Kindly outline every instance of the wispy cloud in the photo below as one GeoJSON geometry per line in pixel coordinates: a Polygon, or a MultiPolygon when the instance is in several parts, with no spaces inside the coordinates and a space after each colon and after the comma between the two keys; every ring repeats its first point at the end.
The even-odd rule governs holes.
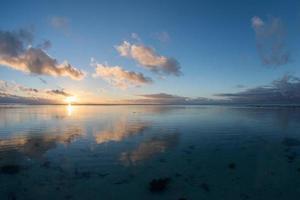
{"type": "Polygon", "coordinates": [[[95,72],[92,77],[101,77],[112,85],[119,88],[124,89],[125,89],[131,86],[137,87],[142,85],[152,83],[152,79],[148,77],[146,77],[141,73],[139,73],[131,71],[124,70],[122,67],[118,66],[109,66],[105,64],[96,63],[92,63],[93,66],[95,66],[95,72]]]}
{"type": "Polygon", "coordinates": [[[54,28],[58,30],[63,31],[64,34],[68,35],[70,31],[69,28],[70,30],[70,20],[68,18],[60,16],[53,16],[50,20],[50,25],[54,28]]]}
{"type": "Polygon", "coordinates": [[[276,66],[274,67],[285,65],[291,61],[290,53],[285,44],[285,32],[283,24],[281,20],[282,19],[270,17],[267,21],[262,20],[259,16],[255,16],[251,19],[252,27],[254,30],[256,35],[257,49],[260,57],[263,64],[269,66],[276,66]]]}
{"type": "MultiPolygon", "coordinates": [[[[33,39],[33,33],[22,29],[17,31],[0,31],[0,65],[3,65],[13,69],[21,71],[26,73],[41,74],[53,76],[63,76],[68,77],[75,80],[79,80],[86,76],[84,72],[76,68],[70,64],[66,61],[63,63],[59,64],[56,59],[50,56],[40,47],[31,47],[31,43],[33,39]]],[[[46,44],[44,43],[43,47],[49,47],[49,42],[46,42],[46,44]]]]}
{"type": "Polygon", "coordinates": [[[154,34],[154,37],[158,39],[160,42],[165,43],[169,42],[171,39],[171,38],[168,32],[164,31],[160,32],[158,32],[154,34]]]}
{"type": "Polygon", "coordinates": [[[70,96],[72,95],[62,89],[61,90],[39,89],[28,87],[18,84],[14,82],[11,82],[0,80],[0,103],[21,103],[28,104],[26,103],[35,104],[57,103],[58,103],[62,101],[65,97],[70,96]]]}
{"type": "Polygon", "coordinates": [[[131,33],[131,38],[139,42],[141,42],[141,40],[140,36],[136,33],[131,33]]]}
{"type": "Polygon", "coordinates": [[[120,45],[115,47],[120,54],[122,56],[134,59],[137,62],[142,66],[154,72],[161,74],[180,76],[182,73],[179,68],[181,68],[179,63],[176,59],[163,56],[162,56],[155,52],[155,50],[149,47],[139,44],[130,44],[129,42],[125,41],[120,45]]]}
{"type": "Polygon", "coordinates": [[[40,77],[39,78],[39,79],[42,83],[47,84],[47,81],[44,79],[40,77]]]}

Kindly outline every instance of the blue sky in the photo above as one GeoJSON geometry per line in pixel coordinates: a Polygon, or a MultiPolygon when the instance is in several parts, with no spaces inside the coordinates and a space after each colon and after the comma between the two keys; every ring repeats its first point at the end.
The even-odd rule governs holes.
{"type": "MultiPolygon", "coordinates": [[[[44,51],[60,63],[66,60],[77,69],[86,72],[85,78],[78,80],[74,80],[68,77],[59,75],[53,76],[45,73],[27,72],[13,69],[4,65],[0,65],[0,80],[7,82],[13,82],[29,88],[36,88],[40,90],[62,90],[78,97],[83,102],[94,102],[115,101],[139,98],[139,95],[154,94],[169,94],[178,97],[196,98],[200,97],[211,98],[221,98],[214,94],[247,92],[247,90],[268,85],[288,74],[294,77],[300,77],[299,61],[300,7],[299,1],[257,1],[250,1],[102,1],[2,1],[0,9],[0,31],[14,31],[22,29],[28,29],[33,30],[34,39],[31,45],[36,46],[48,39],[51,43],[51,47],[44,51]],[[289,57],[288,61],[278,65],[262,63],[262,54],[257,46],[261,39],[253,26],[253,17],[258,17],[268,29],[267,24],[271,24],[276,20],[280,20],[280,30],[284,33],[280,36],[281,44],[289,57]],[[137,45],[152,49],[156,55],[174,59],[178,62],[182,75],[177,76],[163,72],[159,73],[153,71],[152,65],[143,66],[132,54],[123,57],[117,49],[125,40],[132,45],[137,45]],[[119,66],[122,70],[138,73],[153,80],[149,84],[142,80],[121,88],[111,82],[111,78],[103,75],[93,76],[97,63],[103,71],[111,67],[119,66]],[[91,65],[91,58],[94,58],[96,65],[91,65]],[[45,85],[39,78],[47,81],[45,85]]],[[[263,37],[263,43],[269,38],[263,37]]]]}

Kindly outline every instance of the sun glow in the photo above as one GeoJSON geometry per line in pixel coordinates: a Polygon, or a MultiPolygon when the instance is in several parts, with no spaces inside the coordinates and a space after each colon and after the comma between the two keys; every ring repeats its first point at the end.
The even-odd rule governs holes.
{"type": "Polygon", "coordinates": [[[65,101],[66,102],[70,105],[75,102],[76,102],[77,98],[74,96],[70,96],[66,98],[65,101]]]}

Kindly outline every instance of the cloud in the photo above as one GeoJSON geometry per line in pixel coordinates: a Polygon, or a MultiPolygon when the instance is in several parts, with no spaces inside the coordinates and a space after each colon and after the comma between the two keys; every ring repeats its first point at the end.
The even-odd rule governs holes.
{"type": "Polygon", "coordinates": [[[0,104],[8,104],[6,103],[13,104],[56,104],[60,102],[54,99],[38,98],[22,96],[17,95],[13,95],[6,93],[1,93],[0,91],[0,104]]]}
{"type": "Polygon", "coordinates": [[[139,73],[131,71],[124,70],[124,69],[118,66],[109,66],[105,64],[94,63],[95,68],[95,72],[92,77],[101,77],[112,85],[119,88],[124,89],[125,89],[131,86],[135,86],[135,87],[143,85],[152,83],[152,79],[148,77],[146,77],[141,73],[139,73]]]}
{"type": "Polygon", "coordinates": [[[39,79],[42,83],[47,84],[47,81],[44,79],[39,77],[39,79]]]}
{"type": "Polygon", "coordinates": [[[164,93],[156,93],[154,94],[147,94],[137,95],[142,98],[135,99],[129,100],[128,99],[127,103],[144,104],[180,104],[184,105],[193,104],[213,104],[218,102],[211,99],[200,97],[196,98],[192,98],[188,97],[175,95],[164,93]]]}
{"type": "Polygon", "coordinates": [[[162,74],[173,75],[178,76],[182,75],[182,73],[179,68],[181,68],[179,63],[176,59],[163,56],[160,55],[155,52],[155,50],[149,47],[142,45],[130,44],[129,42],[125,41],[120,45],[115,47],[120,54],[122,56],[134,59],[137,62],[141,65],[150,70],[157,73],[162,74]]]}
{"type": "MultiPolygon", "coordinates": [[[[68,77],[75,80],[81,80],[85,75],[85,73],[66,62],[59,64],[56,59],[51,57],[42,49],[38,47],[25,47],[27,46],[31,46],[31,42],[33,38],[32,33],[24,30],[17,31],[0,31],[0,65],[3,65],[13,69],[21,71],[27,73],[40,74],[54,76],[63,76],[68,77]]],[[[42,45],[44,47],[49,47],[49,43],[47,42],[42,45]]]]}
{"type": "Polygon", "coordinates": [[[171,39],[169,34],[167,33],[169,32],[163,31],[161,32],[155,33],[155,35],[154,35],[160,42],[165,43],[169,42],[170,40],[171,39]]]}
{"type": "Polygon", "coordinates": [[[131,38],[139,42],[141,41],[141,39],[137,33],[131,33],[131,38]]]}
{"type": "Polygon", "coordinates": [[[242,84],[238,84],[234,87],[239,88],[245,88],[246,86],[242,84]]]}
{"type": "Polygon", "coordinates": [[[68,18],[60,16],[55,16],[50,19],[50,25],[54,28],[60,30],[61,30],[66,34],[70,33],[69,32],[70,24],[70,20],[68,18]]]}
{"type": "Polygon", "coordinates": [[[72,95],[68,93],[63,90],[59,90],[58,89],[54,90],[50,90],[46,92],[49,94],[56,95],[66,96],[64,97],[72,96],[72,95]]]}
{"type": "Polygon", "coordinates": [[[26,87],[22,85],[18,84],[14,82],[9,82],[1,80],[0,81],[0,92],[6,93],[10,93],[14,94],[22,92],[24,95],[24,93],[30,95],[34,94],[39,92],[39,90],[34,88],[26,87]]]}
{"type": "Polygon", "coordinates": [[[291,61],[290,53],[287,49],[285,43],[285,33],[284,28],[282,22],[279,18],[269,18],[268,21],[263,21],[260,17],[255,16],[251,19],[252,27],[254,30],[256,35],[257,49],[262,62],[264,65],[278,67],[286,64],[291,61]]]}
{"type": "Polygon", "coordinates": [[[36,47],[46,50],[50,48],[51,48],[52,44],[49,40],[44,40],[44,41],[36,47]]]}
{"type": "Polygon", "coordinates": [[[279,104],[296,104],[300,103],[300,78],[294,76],[288,75],[284,75],[283,77],[272,82],[270,85],[257,87],[248,89],[244,91],[235,93],[226,93],[218,94],[215,96],[224,97],[229,100],[233,103],[248,103],[279,104]]]}
{"type": "Polygon", "coordinates": [[[63,90],[47,90],[32,88],[21,85],[14,82],[9,82],[1,80],[0,81],[0,103],[13,103],[34,104],[47,104],[60,103],[64,98],[65,97],[70,96],[72,95],[67,92],[63,90]]]}

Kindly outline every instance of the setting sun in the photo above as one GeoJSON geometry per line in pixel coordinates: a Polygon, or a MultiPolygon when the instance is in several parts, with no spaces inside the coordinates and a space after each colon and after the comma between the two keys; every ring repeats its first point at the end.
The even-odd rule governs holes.
{"type": "Polygon", "coordinates": [[[66,98],[65,101],[66,102],[69,104],[71,104],[77,101],[77,98],[74,96],[70,96],[66,98]]]}

